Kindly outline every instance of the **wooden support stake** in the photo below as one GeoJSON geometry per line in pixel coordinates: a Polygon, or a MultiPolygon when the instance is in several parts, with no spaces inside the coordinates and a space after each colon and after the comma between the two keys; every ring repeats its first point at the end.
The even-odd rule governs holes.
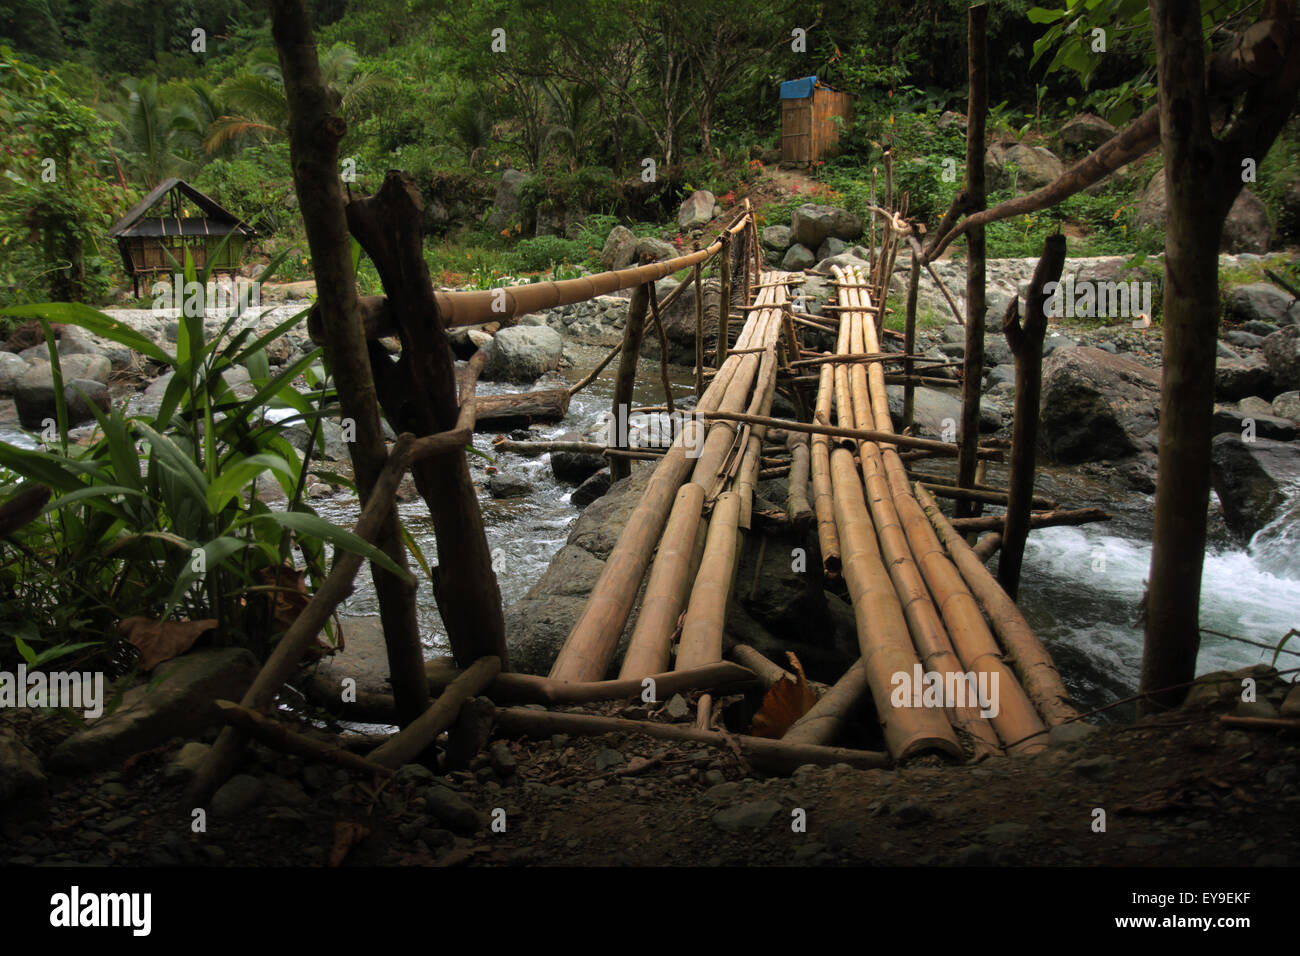
{"type": "Polygon", "coordinates": [[[293,731],[266,715],[226,700],[214,700],[225,724],[236,727],[279,751],[329,763],[351,771],[376,774],[382,777],[391,774],[391,769],[349,751],[293,731]]]}
{"type": "Polygon", "coordinates": [[[373,762],[394,769],[413,761],[432,744],[436,737],[455,722],[465,701],[479,694],[495,680],[501,670],[501,660],[493,655],[478,659],[450,684],[440,697],[413,723],[368,755],[373,762]]]}

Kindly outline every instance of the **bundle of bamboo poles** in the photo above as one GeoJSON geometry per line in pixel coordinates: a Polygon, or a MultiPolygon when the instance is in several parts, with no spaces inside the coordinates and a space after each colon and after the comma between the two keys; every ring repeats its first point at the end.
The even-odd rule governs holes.
{"type": "MultiPolygon", "coordinates": [[[[736,535],[743,515],[747,517],[761,459],[762,433],[729,421],[702,422],[691,418],[658,466],[611,553],[579,618],[554,662],[550,677],[568,682],[604,679],[657,545],[660,553],[647,585],[647,598],[622,665],[621,678],[646,676],[665,670],[679,616],[687,610],[682,635],[686,660],[721,659],[721,622],[735,564],[736,535]],[[703,511],[713,501],[713,531],[706,532],[703,511]],[[703,575],[714,584],[687,589],[703,575]],[[739,493],[733,498],[725,498],[726,487],[735,484],[739,493]],[[727,576],[725,590],[717,586],[727,576]]],[[[764,273],[736,344],[697,403],[696,413],[712,411],[767,413],[775,385],[777,338],[782,334],[785,293],[781,273],[764,273]]]]}
{"type": "MultiPolygon", "coordinates": [[[[875,544],[888,563],[887,575],[876,555],[855,556],[858,568],[844,571],[855,599],[860,593],[889,608],[870,617],[860,629],[865,661],[868,650],[881,654],[881,645],[903,644],[896,633],[886,633],[880,622],[893,619],[894,607],[885,594],[884,580],[892,582],[892,595],[902,605],[909,645],[892,647],[893,656],[903,660],[913,651],[925,662],[925,670],[947,675],[958,671],[974,675],[978,686],[997,687],[997,713],[986,720],[973,707],[950,707],[945,715],[976,755],[1004,749],[1029,750],[1043,747],[1044,719],[1055,724],[1068,711],[1068,698],[1045,652],[1019,616],[987,592],[982,603],[996,624],[991,630],[966,579],[946,553],[914,492],[896,447],[884,440],[860,440],[856,444],[870,511],[851,514],[847,502],[860,494],[851,458],[837,449],[836,515],[839,534],[863,533],[874,517],[875,544]],[[1033,701],[1004,660],[992,630],[1005,631],[1022,640],[1033,701]]],[[[834,365],[834,400],[838,425],[851,428],[891,429],[882,365],[834,365]]],[[[838,354],[860,354],[878,351],[877,336],[862,275],[855,269],[835,269],[841,308],[838,354]]]]}

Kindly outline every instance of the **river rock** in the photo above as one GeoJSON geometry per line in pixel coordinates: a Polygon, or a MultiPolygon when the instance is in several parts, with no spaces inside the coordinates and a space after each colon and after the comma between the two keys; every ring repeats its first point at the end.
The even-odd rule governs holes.
{"type": "Polygon", "coordinates": [[[1297,425],[1289,419],[1277,417],[1271,414],[1271,405],[1263,400],[1255,399],[1270,412],[1248,412],[1241,409],[1217,405],[1214,411],[1212,421],[1213,435],[1228,432],[1241,436],[1248,434],[1247,427],[1253,429],[1253,436],[1282,441],[1291,441],[1297,437],[1297,425]]]}
{"type": "Polygon", "coordinates": [[[1156,451],[1160,380],[1159,373],[1132,360],[1094,348],[1080,347],[1054,351],[1044,362],[1040,443],[1050,458],[1063,464],[1123,457],[1133,453],[1156,451]]]}
{"type": "Polygon", "coordinates": [[[266,786],[261,779],[247,774],[239,774],[232,777],[219,787],[212,797],[209,806],[213,816],[220,820],[228,820],[236,818],[256,806],[266,792],[266,786]]]}
{"type": "Polygon", "coordinates": [[[1296,324],[1300,319],[1300,303],[1288,293],[1269,283],[1259,282],[1239,286],[1228,294],[1225,307],[1226,316],[1231,320],[1242,323],[1254,321],[1279,325],[1296,324]]]}
{"type": "Polygon", "coordinates": [[[821,243],[816,252],[816,260],[821,261],[840,254],[846,251],[849,247],[847,243],[831,235],[821,243]]]}
{"type": "Polygon", "coordinates": [[[588,594],[604,567],[604,563],[655,469],[634,466],[631,476],[612,485],[608,493],[587,507],[574,524],[567,542],[552,559],[546,570],[524,596],[504,611],[511,667],[523,673],[546,674],[585,605],[588,594]]]}
{"type": "Polygon", "coordinates": [[[462,797],[447,787],[435,784],[423,790],[426,812],[450,829],[463,835],[475,833],[481,826],[480,818],[472,806],[462,797]]]}
{"type": "Polygon", "coordinates": [[[764,228],[761,235],[761,243],[764,247],[781,253],[790,246],[793,240],[790,227],[783,225],[773,225],[764,228]]]}
{"type": "Polygon", "coordinates": [[[1258,353],[1241,358],[1222,357],[1216,360],[1215,379],[1215,396],[1222,401],[1235,401],[1246,397],[1273,393],[1275,377],[1268,363],[1258,353]]]}
{"type": "Polygon", "coordinates": [[[707,190],[698,190],[693,193],[682,203],[677,216],[677,221],[680,228],[685,229],[706,224],[712,219],[716,200],[713,194],[707,190]]]}
{"type": "MultiPolygon", "coordinates": [[[[550,452],[550,463],[553,474],[558,481],[580,484],[606,466],[605,456],[596,453],[568,452],[550,452]]],[[[557,441],[583,441],[582,437],[575,432],[568,432],[561,436],[557,441]]]]}
{"type": "Polygon", "coordinates": [[[4,730],[0,732],[0,808],[18,799],[26,799],[41,793],[45,789],[46,779],[39,759],[11,732],[4,730]]]}
{"type": "Polygon", "coordinates": [[[612,269],[616,270],[626,268],[632,260],[637,238],[631,230],[621,225],[617,225],[609,232],[601,252],[601,263],[607,269],[612,269]]]}
{"type": "Polygon", "coordinates": [[[1300,421],[1300,391],[1293,390],[1282,393],[1275,397],[1271,405],[1273,414],[1277,417],[1300,421]]]}
{"type": "Polygon", "coordinates": [[[485,223],[485,229],[492,233],[498,233],[518,220],[520,208],[520,194],[522,187],[529,178],[525,173],[512,169],[508,169],[503,172],[495,197],[492,210],[485,223]]]}
{"type": "Polygon", "coordinates": [[[1091,152],[1114,136],[1116,128],[1104,119],[1094,114],[1083,113],[1077,115],[1065,123],[1057,132],[1057,140],[1067,155],[1076,156],[1091,152]]]}
{"type": "MultiPolygon", "coordinates": [[[[1243,187],[1230,210],[1226,220],[1220,245],[1221,251],[1231,253],[1264,253],[1269,246],[1270,230],[1266,210],[1260,200],[1243,187]]],[[[1162,168],[1152,178],[1137,197],[1135,219],[1137,226],[1151,226],[1163,231],[1167,222],[1165,195],[1165,174],[1162,168]]]]}
{"type": "Polygon", "coordinates": [[[609,489],[611,481],[608,469],[605,468],[589,477],[578,486],[570,495],[570,502],[577,508],[585,508],[597,499],[603,496],[609,489]]]}
{"type": "Polygon", "coordinates": [[[342,617],[339,621],[343,637],[343,648],[311,665],[310,673],[316,687],[332,695],[341,694],[345,678],[355,681],[355,689],[361,694],[391,694],[387,649],[380,615],[342,617]]]}
{"type": "Polygon", "coordinates": [[[678,257],[682,253],[670,243],[654,237],[646,237],[639,240],[634,251],[634,264],[642,262],[653,262],[666,260],[678,257]]]}
{"type": "Polygon", "coordinates": [[[797,243],[789,248],[781,259],[780,268],[786,271],[802,271],[813,267],[817,260],[813,252],[803,244],[797,243]]]}
{"type": "Polygon", "coordinates": [[[531,382],[545,373],[559,368],[563,352],[563,337],[557,332],[545,326],[516,326],[500,330],[494,335],[483,374],[484,379],[517,382],[531,382]]]}
{"type": "Polygon", "coordinates": [[[29,369],[28,363],[16,354],[5,351],[0,351],[0,395],[12,395],[16,389],[17,382],[29,369]]]}
{"type": "Polygon", "coordinates": [[[1300,326],[1292,325],[1271,334],[1264,339],[1262,349],[1268,368],[1277,387],[1284,390],[1294,390],[1300,388],[1300,326]]]}
{"type": "Polygon", "coordinates": [[[1246,540],[1278,515],[1289,499],[1292,489],[1300,485],[1300,445],[1257,437],[1254,441],[1243,441],[1241,433],[1218,434],[1212,441],[1211,479],[1213,487],[1219,498],[1227,527],[1246,540]]]}
{"type": "Polygon", "coordinates": [[[1014,177],[1016,192],[1023,193],[1045,186],[1063,174],[1065,169],[1064,163],[1046,147],[1033,147],[1020,143],[1007,144],[995,144],[987,149],[985,155],[985,169],[990,189],[1010,188],[1014,177]]]}
{"type": "Polygon", "coordinates": [[[123,695],[119,708],[93,721],[87,729],[77,732],[60,743],[50,756],[50,768],[66,773],[86,772],[116,764],[132,754],[155,747],[174,737],[197,737],[204,729],[223,723],[214,702],[218,699],[239,700],[258,672],[257,660],[245,648],[201,648],[156,666],[150,681],[133,687],[123,695]]]}
{"type": "Polygon", "coordinates": [[[812,249],[818,248],[825,239],[831,236],[844,240],[855,240],[863,234],[863,223],[860,217],[846,210],[817,204],[803,204],[793,211],[791,221],[791,236],[794,241],[812,249]]]}
{"type": "MultiPolygon", "coordinates": [[[[696,315],[696,296],[694,283],[690,281],[679,297],[666,309],[660,311],[669,348],[669,363],[694,366],[695,357],[696,315]]],[[[703,329],[706,343],[716,339],[720,294],[720,282],[716,277],[703,281],[704,305],[704,320],[703,329]]],[[[650,358],[658,358],[660,353],[660,339],[652,329],[648,329],[642,339],[641,355],[650,358]]],[[[677,281],[669,277],[656,284],[657,294],[661,302],[677,285],[677,281]]]]}
{"type": "Polygon", "coordinates": [[[501,499],[528,496],[533,490],[531,483],[524,477],[516,474],[503,472],[496,472],[491,475],[488,481],[489,491],[493,498],[501,499]]]}
{"type": "MultiPolygon", "coordinates": [[[[19,378],[14,391],[14,398],[20,422],[25,429],[36,430],[43,428],[45,420],[57,420],[57,411],[50,363],[35,363],[19,378]]],[[[95,420],[91,405],[107,412],[110,406],[110,397],[107,387],[101,382],[69,377],[64,375],[64,394],[69,427],[95,420]]]]}
{"type": "Polygon", "coordinates": [[[774,800],[766,799],[748,802],[723,809],[715,814],[712,821],[718,828],[730,833],[737,833],[749,830],[758,830],[769,825],[782,811],[781,804],[774,800]]]}

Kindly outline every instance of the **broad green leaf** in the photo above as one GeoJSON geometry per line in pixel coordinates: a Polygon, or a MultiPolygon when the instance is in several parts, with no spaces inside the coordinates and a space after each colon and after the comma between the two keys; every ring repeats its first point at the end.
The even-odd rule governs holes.
{"type": "MultiPolygon", "coordinates": [[[[398,566],[387,554],[348,531],[338,527],[318,516],[304,512],[272,512],[252,520],[257,521],[271,521],[298,533],[314,536],[352,553],[358,554],[400,577],[410,580],[410,574],[398,566]]],[[[237,520],[236,525],[245,523],[237,520]]]]}

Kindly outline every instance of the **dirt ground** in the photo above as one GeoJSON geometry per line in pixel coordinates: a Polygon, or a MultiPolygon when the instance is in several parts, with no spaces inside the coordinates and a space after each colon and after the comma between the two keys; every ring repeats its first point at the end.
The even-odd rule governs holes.
{"type": "MultiPolygon", "coordinates": [[[[464,770],[445,777],[411,764],[383,784],[253,745],[226,800],[211,803],[204,832],[195,832],[193,810],[181,800],[187,774],[174,765],[183,740],[134,756],[110,771],[75,778],[50,775],[45,798],[10,807],[0,817],[0,860],[8,865],[253,866],[343,866],[728,866],[1246,866],[1296,866],[1300,812],[1300,737],[1225,729],[1219,716],[1240,709],[1238,680],[1221,683],[1225,698],[1200,690],[1185,708],[1134,724],[1109,724],[1055,743],[1038,755],[996,757],[974,765],[950,766],[930,756],[890,771],[803,767],[791,777],[764,777],[729,751],[617,735],[494,742],[464,770]]],[[[3,720],[42,757],[69,729],[58,715],[7,712],[3,720]]],[[[1260,700],[1279,702],[1286,688],[1281,679],[1260,680],[1260,700]]]]}

